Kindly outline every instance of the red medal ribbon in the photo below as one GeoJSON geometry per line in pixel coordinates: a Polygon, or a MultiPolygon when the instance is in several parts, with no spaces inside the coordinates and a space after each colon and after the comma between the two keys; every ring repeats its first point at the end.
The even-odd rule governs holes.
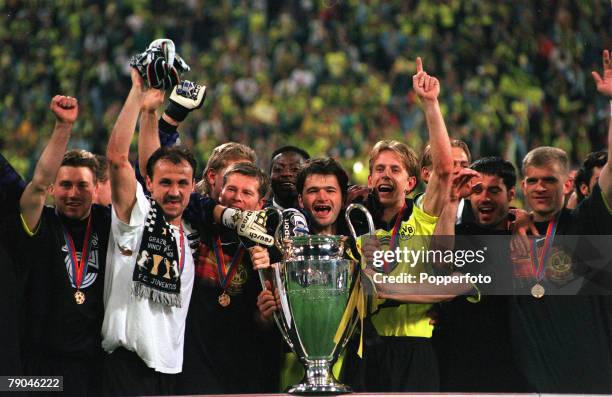
{"type": "Polygon", "coordinates": [[[77,261],[76,251],[73,239],[67,229],[62,225],[64,237],[68,248],[74,283],[77,290],[80,289],[84,276],[87,274],[88,260],[90,252],[90,240],[92,220],[92,214],[90,213],[88,220],[83,242],[81,256],[81,260],[77,261]]]}
{"type": "MultiPolygon", "coordinates": [[[[398,234],[401,223],[406,207],[405,203],[397,216],[397,217],[392,230],[391,240],[389,248],[389,251],[394,251],[398,243],[399,238],[398,234]]],[[[391,270],[391,264],[395,262],[386,262],[385,260],[383,267],[385,273],[389,273],[391,270]]]]}
{"type": "Polygon", "coordinates": [[[542,248],[541,256],[539,258],[537,252],[537,247],[535,243],[535,239],[531,239],[531,248],[532,254],[531,256],[533,269],[535,273],[536,279],[538,282],[542,280],[544,273],[546,261],[548,257],[551,246],[555,236],[556,232],[557,223],[556,218],[552,218],[554,219],[550,220],[547,229],[544,244],[542,248]]]}
{"type": "Polygon", "coordinates": [[[217,262],[217,267],[219,275],[219,280],[221,288],[225,291],[233,278],[236,272],[241,259],[244,253],[244,248],[241,244],[238,250],[234,255],[231,261],[229,269],[226,268],[220,237],[217,234],[213,245],[216,258],[217,262]]]}

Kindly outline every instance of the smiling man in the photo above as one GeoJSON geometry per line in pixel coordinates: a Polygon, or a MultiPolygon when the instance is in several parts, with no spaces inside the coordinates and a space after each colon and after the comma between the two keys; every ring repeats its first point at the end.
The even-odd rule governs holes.
{"type": "MultiPolygon", "coordinates": [[[[196,192],[190,193],[184,212],[184,220],[189,223],[193,232],[186,235],[190,239],[199,235],[199,241],[192,241],[195,261],[193,291],[184,328],[173,330],[174,337],[182,341],[184,331],[185,348],[181,347],[182,371],[176,378],[175,394],[200,394],[242,392],[261,392],[265,385],[262,376],[268,373],[258,360],[265,356],[262,352],[263,345],[255,328],[256,306],[256,296],[261,288],[250,261],[268,261],[267,250],[261,247],[255,247],[247,251],[233,229],[241,228],[243,237],[255,234],[253,227],[263,217],[257,210],[261,209],[270,190],[268,176],[249,161],[252,150],[243,145],[231,143],[216,148],[209,162],[211,173],[205,172],[206,192],[216,198],[196,192]],[[248,225],[242,227],[238,225],[244,215],[252,217],[248,225]],[[241,361],[226,360],[228,356],[241,356],[241,361]],[[243,334],[245,329],[251,330],[247,335],[243,334]],[[233,227],[227,224],[233,221],[233,227]]],[[[141,174],[149,174],[147,165],[160,149],[160,124],[155,112],[164,102],[163,93],[156,90],[147,90],[140,119],[139,154],[141,174]]],[[[265,228],[261,227],[260,232],[265,232],[265,228]]]]}
{"type": "Polygon", "coordinates": [[[339,163],[329,158],[309,160],[297,175],[296,186],[298,193],[298,200],[300,207],[304,209],[308,215],[310,229],[313,234],[324,235],[334,235],[347,232],[346,227],[341,224],[341,230],[338,230],[338,219],[344,220],[344,216],[340,216],[345,202],[348,183],[348,176],[339,163]]]}
{"type": "Polygon", "coordinates": [[[54,131],[37,164],[32,181],[26,187],[21,197],[20,206],[22,226],[16,247],[18,268],[18,277],[23,278],[27,294],[24,303],[25,319],[23,341],[24,375],[64,375],[64,393],[71,396],[90,396],[99,394],[99,373],[101,369],[100,329],[103,315],[102,290],[110,220],[108,208],[92,204],[97,190],[96,176],[98,164],[93,154],[83,150],[72,150],[64,153],[78,115],[78,104],[76,98],[57,96],[52,99],[50,107],[56,118],[54,131]],[[54,199],[56,208],[44,206],[49,191],[54,199]]]}
{"type": "MultiPolygon", "coordinates": [[[[271,330],[261,329],[256,321],[257,310],[256,303],[261,287],[257,273],[252,269],[254,260],[248,253],[258,252],[257,257],[269,264],[267,250],[259,246],[248,251],[233,232],[218,223],[210,222],[199,226],[201,243],[199,247],[195,275],[194,291],[187,318],[184,368],[178,379],[178,394],[257,393],[271,390],[272,386],[266,383],[271,367],[262,364],[266,357],[274,354],[268,350],[265,341],[269,338],[271,330]],[[231,360],[227,357],[240,358],[231,360]]],[[[247,163],[237,163],[228,167],[224,174],[219,202],[223,206],[244,211],[261,209],[270,190],[269,178],[257,166],[247,163]]]]}
{"type": "Polygon", "coordinates": [[[116,122],[108,143],[107,156],[109,162],[112,197],[112,211],[110,260],[105,285],[105,312],[102,330],[102,346],[108,354],[104,363],[103,390],[106,395],[161,395],[174,393],[177,373],[182,370],[185,321],[193,286],[194,262],[188,238],[192,234],[188,225],[183,222],[182,216],[194,187],[195,160],[189,151],[180,147],[161,147],[148,158],[146,164],[146,186],[152,197],[146,197],[141,185],[137,183],[134,171],[128,159],[130,145],[140,110],[154,118],[159,97],[163,98],[163,92],[148,88],[136,70],[131,69],[132,87],[116,122]]]}
{"type": "MultiPolygon", "coordinates": [[[[349,178],[346,172],[338,162],[331,158],[317,158],[306,161],[298,173],[296,180],[296,187],[298,192],[298,202],[306,217],[310,233],[316,235],[348,235],[349,233],[344,212],[349,178]]],[[[305,371],[294,353],[287,353],[283,359],[281,377],[281,390],[301,380],[305,371]]],[[[272,325],[274,312],[278,309],[277,303],[271,290],[269,283],[267,288],[259,294],[257,301],[261,322],[272,325]]],[[[284,341],[278,340],[285,346],[284,341]]]]}
{"type": "Polygon", "coordinates": [[[515,198],[516,171],[511,163],[500,158],[492,157],[487,157],[476,161],[471,167],[475,171],[479,172],[480,176],[473,179],[472,184],[473,184],[472,193],[469,198],[476,224],[487,229],[500,230],[508,230],[508,213],[510,206],[510,202],[515,198]]]}
{"type": "Polygon", "coordinates": [[[612,212],[610,204],[612,200],[612,175],[609,162],[604,165],[598,182],[594,187],[592,193],[573,210],[564,208],[564,192],[571,182],[568,177],[569,161],[566,153],[561,149],[549,147],[540,147],[528,153],[523,161],[523,172],[525,176],[522,184],[526,199],[533,212],[534,224],[540,234],[545,237],[553,254],[545,263],[541,263],[544,247],[536,247],[538,256],[530,255],[529,266],[518,274],[531,289],[531,295],[517,296],[511,303],[511,320],[514,351],[520,368],[530,384],[532,391],[554,393],[612,393],[612,351],[601,346],[609,346],[610,340],[607,321],[612,308],[606,297],[591,295],[571,296],[575,289],[595,284],[603,285],[609,290],[609,268],[598,272],[580,258],[585,255],[584,249],[577,253],[581,241],[554,237],[564,235],[591,235],[612,234],[612,212]]]}
{"type": "Polygon", "coordinates": [[[272,155],[270,173],[273,195],[270,204],[282,210],[288,208],[297,208],[298,204],[297,200],[298,192],[296,188],[296,177],[299,170],[303,163],[310,158],[309,154],[302,149],[292,146],[284,146],[274,151],[272,155]]]}
{"type": "MultiPolygon", "coordinates": [[[[392,251],[398,248],[412,249],[417,236],[429,236],[433,234],[438,218],[449,198],[453,164],[450,141],[438,102],[440,87],[438,80],[424,72],[421,58],[416,59],[417,72],[413,77],[413,88],[422,103],[430,139],[433,172],[430,178],[420,207],[405,198],[416,186],[419,169],[417,155],[405,144],[395,141],[379,141],[370,152],[368,185],[372,193],[368,201],[368,207],[374,218],[377,229],[376,235],[382,249],[392,251]]],[[[371,320],[373,327],[365,337],[372,342],[367,342],[361,359],[353,354],[347,358],[347,382],[357,391],[379,392],[422,391],[436,391],[439,387],[438,368],[434,351],[430,341],[433,328],[427,315],[432,303],[438,301],[439,297],[431,295],[414,295],[405,300],[412,302],[404,304],[396,300],[373,299],[371,320]]],[[[411,271],[408,263],[385,263],[384,271],[394,275],[411,271]]]]}
{"type": "MultiPolygon", "coordinates": [[[[480,284],[478,298],[461,295],[449,302],[445,302],[436,308],[437,318],[434,339],[440,370],[441,392],[526,392],[525,382],[514,363],[508,321],[508,306],[509,296],[490,296],[491,285],[480,284]]],[[[472,186],[469,197],[465,199],[474,216],[474,220],[456,225],[453,218],[439,221],[438,227],[445,221],[449,223],[448,233],[459,236],[454,248],[475,251],[485,246],[496,255],[482,264],[466,264],[452,268],[455,272],[488,275],[494,280],[493,285],[510,285],[512,274],[512,267],[509,261],[508,239],[500,237],[483,240],[478,237],[490,235],[499,236],[510,235],[509,207],[515,195],[516,171],[513,165],[499,157],[485,157],[474,162],[470,168],[479,174],[470,181],[472,186]]],[[[457,200],[451,200],[447,208],[453,208],[458,205],[457,200]]]]}
{"type": "MultiPolygon", "coordinates": [[[[612,166],[610,162],[612,147],[612,122],[609,122],[607,142],[607,161],[602,165],[600,174],[589,195],[573,211],[564,207],[564,194],[570,184],[568,156],[563,150],[551,147],[539,147],[529,152],[523,160],[524,179],[522,185],[528,205],[533,209],[533,221],[540,235],[546,236],[542,246],[532,246],[527,265],[514,263],[525,270],[520,275],[530,289],[531,295],[516,296],[511,305],[512,342],[517,363],[530,385],[531,391],[543,393],[612,393],[612,335],[610,331],[612,304],[609,293],[612,289],[611,263],[605,262],[602,269],[590,267],[591,255],[606,251],[607,244],[593,248],[588,237],[583,240],[554,238],[561,235],[585,236],[612,235],[612,166]],[[587,252],[583,249],[577,252],[582,243],[587,246],[587,252]],[[545,256],[544,251],[553,252],[545,256]]],[[[604,50],[602,55],[604,75],[592,72],[598,91],[612,99],[612,61],[609,50],[604,50]]]]}

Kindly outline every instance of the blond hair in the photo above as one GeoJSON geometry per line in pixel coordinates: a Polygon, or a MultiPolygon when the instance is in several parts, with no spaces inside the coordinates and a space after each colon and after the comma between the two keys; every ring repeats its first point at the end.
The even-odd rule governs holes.
{"type": "Polygon", "coordinates": [[[417,156],[414,151],[405,144],[395,140],[382,140],[377,142],[370,152],[369,159],[369,168],[370,174],[372,173],[373,165],[378,156],[384,151],[391,151],[397,154],[400,158],[408,174],[418,179],[419,165],[419,161],[417,156]]]}
{"type": "Polygon", "coordinates": [[[197,191],[203,195],[208,196],[210,195],[212,188],[208,182],[207,175],[209,171],[213,171],[217,172],[226,167],[229,161],[243,160],[254,163],[258,160],[253,149],[243,144],[235,142],[229,142],[218,146],[212,151],[202,175],[202,179],[196,186],[197,191]]]}
{"type": "Polygon", "coordinates": [[[558,148],[546,146],[542,146],[534,149],[527,153],[522,162],[522,171],[524,176],[527,167],[531,166],[536,167],[542,167],[556,161],[560,166],[561,170],[564,175],[568,174],[570,166],[568,157],[565,151],[558,148]]]}
{"type": "MultiPolygon", "coordinates": [[[[421,162],[420,167],[423,168],[432,166],[431,145],[428,144],[425,148],[422,154],[421,162]]],[[[450,142],[451,147],[456,147],[462,149],[466,155],[469,163],[471,163],[471,153],[468,146],[464,141],[457,139],[451,139],[450,142]]]]}

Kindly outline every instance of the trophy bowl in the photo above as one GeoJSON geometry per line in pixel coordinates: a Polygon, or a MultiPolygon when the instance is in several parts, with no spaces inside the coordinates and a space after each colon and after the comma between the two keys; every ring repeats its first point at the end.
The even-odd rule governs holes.
{"type": "Polygon", "coordinates": [[[275,314],[275,320],[284,338],[306,369],[304,378],[301,383],[290,387],[287,392],[294,394],[332,394],[347,393],[351,391],[349,387],[338,382],[332,374],[331,367],[346,344],[357,323],[356,311],[348,304],[356,281],[359,268],[355,262],[344,258],[346,236],[301,235],[283,239],[283,261],[272,265],[267,277],[261,272],[262,282],[266,279],[272,282],[276,299],[280,308],[275,314]]]}

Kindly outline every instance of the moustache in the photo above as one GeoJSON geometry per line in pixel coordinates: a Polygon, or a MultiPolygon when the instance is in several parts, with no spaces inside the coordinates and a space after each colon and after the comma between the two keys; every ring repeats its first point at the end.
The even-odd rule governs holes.
{"type": "Polygon", "coordinates": [[[166,203],[173,202],[177,202],[175,201],[181,202],[181,196],[165,196],[163,202],[166,203]]]}

